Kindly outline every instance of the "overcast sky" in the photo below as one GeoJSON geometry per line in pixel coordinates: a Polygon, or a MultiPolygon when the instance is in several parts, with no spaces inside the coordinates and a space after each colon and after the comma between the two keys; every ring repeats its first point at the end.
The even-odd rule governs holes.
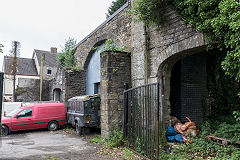
{"type": "Polygon", "coordinates": [[[4,45],[3,49],[4,53],[0,55],[0,71],[2,68],[3,55],[8,55],[11,48],[12,41],[16,40],[21,43],[20,53],[21,57],[31,58],[34,49],[50,51],[50,47],[57,47],[59,51],[69,37],[74,38],[79,42],[102,23],[107,19],[105,13],[113,0],[0,0],[0,43],[4,45]]]}

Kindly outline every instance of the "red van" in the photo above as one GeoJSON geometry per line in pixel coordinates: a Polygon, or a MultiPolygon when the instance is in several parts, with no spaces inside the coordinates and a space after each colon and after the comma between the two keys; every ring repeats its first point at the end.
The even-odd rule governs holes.
{"type": "Polygon", "coordinates": [[[4,117],[3,116],[2,122],[3,130],[2,135],[6,135],[10,133],[11,131],[28,130],[44,128],[46,128],[51,131],[55,131],[56,130],[61,126],[65,125],[66,121],[66,111],[64,103],[45,103],[43,104],[34,104],[19,108],[11,112],[4,117]]]}

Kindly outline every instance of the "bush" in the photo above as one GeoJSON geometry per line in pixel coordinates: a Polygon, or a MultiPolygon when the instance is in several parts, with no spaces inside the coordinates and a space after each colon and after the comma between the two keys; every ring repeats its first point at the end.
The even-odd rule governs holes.
{"type": "Polygon", "coordinates": [[[109,136],[107,139],[107,145],[111,148],[118,147],[122,145],[123,145],[123,131],[119,129],[115,129],[109,136]]]}

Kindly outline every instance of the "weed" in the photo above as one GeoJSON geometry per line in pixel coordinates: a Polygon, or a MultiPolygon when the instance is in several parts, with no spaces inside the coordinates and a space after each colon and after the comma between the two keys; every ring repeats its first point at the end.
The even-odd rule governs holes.
{"type": "Polygon", "coordinates": [[[113,73],[115,73],[119,70],[117,68],[113,68],[113,73]]]}
{"type": "Polygon", "coordinates": [[[107,138],[100,136],[98,136],[90,140],[91,143],[100,144],[104,144],[106,139],[107,138]]]}
{"type": "Polygon", "coordinates": [[[121,146],[123,143],[124,145],[123,140],[123,132],[119,129],[115,129],[114,131],[113,129],[113,133],[112,131],[108,137],[106,137],[98,136],[90,140],[91,143],[102,144],[104,144],[105,142],[106,146],[104,147],[107,147],[112,148],[121,146]]]}
{"type": "Polygon", "coordinates": [[[53,156],[50,157],[44,160],[59,160],[59,159],[53,156]]]}
{"type": "Polygon", "coordinates": [[[130,150],[127,148],[123,148],[124,154],[122,158],[125,160],[130,160],[128,159],[135,160],[134,158],[135,154],[130,150]]]}
{"type": "Polygon", "coordinates": [[[109,137],[107,139],[107,145],[111,148],[117,147],[122,145],[123,143],[123,131],[120,129],[116,129],[111,133],[110,133],[109,137]]]}

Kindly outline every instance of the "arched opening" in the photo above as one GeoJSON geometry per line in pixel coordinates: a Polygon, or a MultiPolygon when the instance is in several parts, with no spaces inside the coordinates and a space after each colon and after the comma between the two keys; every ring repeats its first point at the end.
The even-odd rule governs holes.
{"type": "Polygon", "coordinates": [[[53,101],[61,101],[61,89],[57,88],[53,90],[53,101]]]}
{"type": "Polygon", "coordinates": [[[205,102],[208,93],[207,90],[207,81],[206,60],[207,62],[206,54],[203,48],[196,48],[196,50],[192,49],[179,53],[173,55],[168,58],[160,65],[158,74],[159,80],[161,84],[161,98],[160,96],[162,106],[161,111],[161,119],[164,126],[170,125],[171,116],[175,116],[183,122],[188,120],[184,117],[189,117],[190,119],[198,124],[203,121],[203,116],[205,102]]]}
{"type": "Polygon", "coordinates": [[[189,117],[193,121],[199,124],[199,123],[203,122],[203,117],[204,107],[207,95],[207,82],[206,59],[206,53],[198,53],[193,55],[188,56],[176,62],[173,67],[171,71],[170,86],[170,98],[169,96],[170,104],[170,108],[171,112],[170,115],[176,117],[183,122],[188,120],[184,117],[189,117]]]}
{"type": "Polygon", "coordinates": [[[102,51],[104,44],[103,44],[99,46],[98,49],[95,50],[93,54],[92,52],[92,56],[88,64],[86,72],[86,93],[87,95],[98,94],[100,93],[100,89],[101,73],[100,75],[101,70],[100,59],[100,55],[102,51]]]}

